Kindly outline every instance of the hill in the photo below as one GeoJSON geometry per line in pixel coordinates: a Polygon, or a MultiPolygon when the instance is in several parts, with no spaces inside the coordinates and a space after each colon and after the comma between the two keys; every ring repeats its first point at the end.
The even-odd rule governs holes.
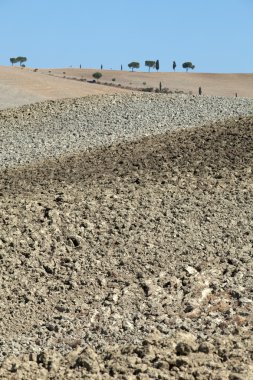
{"type": "Polygon", "coordinates": [[[97,94],[114,93],[122,91],[120,89],[88,83],[84,83],[76,81],[72,81],[50,75],[45,75],[45,72],[34,72],[33,69],[23,69],[19,67],[8,67],[0,66],[0,109],[27,104],[33,103],[45,100],[53,99],[66,98],[80,97],[88,95],[97,94]]]}
{"type": "Polygon", "coordinates": [[[14,170],[1,171],[1,236],[0,240],[1,262],[1,351],[0,378],[5,379],[136,379],[239,379],[252,380],[252,266],[253,183],[252,178],[253,148],[253,118],[242,118],[205,127],[180,129],[162,135],[146,137],[138,141],[112,145],[14,170]]]}
{"type": "Polygon", "coordinates": [[[119,86],[133,88],[144,88],[151,87],[158,88],[161,81],[163,88],[168,88],[172,91],[184,91],[182,92],[197,94],[199,87],[202,87],[203,95],[227,96],[232,97],[237,93],[238,97],[248,97],[253,98],[253,74],[213,74],[187,73],[137,72],[106,70],[102,71],[101,83],[106,83],[114,86],[107,86],[89,83],[92,79],[92,74],[98,69],[79,69],[69,68],[47,69],[40,69],[35,72],[34,69],[28,68],[12,67],[0,66],[0,109],[43,101],[43,100],[82,97],[88,95],[99,94],[116,93],[126,91],[119,86]]]}
{"type": "MultiPolygon", "coordinates": [[[[224,96],[235,96],[235,92],[240,97],[253,97],[253,74],[219,74],[184,72],[177,73],[171,72],[134,72],[126,71],[102,70],[102,75],[101,82],[105,82],[117,84],[121,84],[122,86],[139,87],[159,87],[159,83],[162,82],[162,86],[170,89],[173,91],[177,90],[187,92],[191,91],[193,94],[197,94],[200,86],[202,87],[203,95],[224,96]],[[112,79],[116,79],[113,83],[112,79]]],[[[51,73],[60,77],[64,76],[76,78],[81,78],[89,80],[92,78],[92,74],[98,69],[81,69],[66,68],[62,69],[50,69],[51,73]]],[[[42,72],[48,72],[48,70],[39,70],[42,72]]]]}

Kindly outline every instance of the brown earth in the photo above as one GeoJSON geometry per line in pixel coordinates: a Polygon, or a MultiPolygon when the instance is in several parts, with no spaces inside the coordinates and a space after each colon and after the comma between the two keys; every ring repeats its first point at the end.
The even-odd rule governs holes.
{"type": "Polygon", "coordinates": [[[243,118],[204,127],[179,130],[160,136],[144,138],[140,141],[91,150],[82,154],[44,162],[40,165],[0,171],[1,230],[0,234],[1,286],[0,354],[3,359],[0,369],[0,379],[123,379],[128,380],[167,379],[252,380],[253,366],[253,296],[252,292],[253,254],[253,118],[243,118]]]}
{"type": "MultiPolygon", "coordinates": [[[[65,68],[61,69],[49,69],[53,75],[64,76],[75,78],[92,79],[92,74],[96,71],[101,71],[102,73],[101,83],[106,82],[111,84],[140,88],[151,87],[158,88],[161,81],[162,87],[166,87],[173,91],[179,90],[187,93],[191,91],[194,94],[198,94],[198,89],[201,85],[202,89],[203,95],[224,96],[235,96],[235,92],[240,97],[253,97],[253,74],[218,74],[186,72],[177,73],[171,72],[135,72],[110,70],[82,69],[65,68]],[[111,80],[115,78],[114,82],[111,80]]],[[[48,70],[44,69],[38,71],[48,73],[48,70]]]]}
{"type": "Polygon", "coordinates": [[[124,90],[93,84],[67,80],[48,75],[44,75],[29,69],[23,69],[19,67],[6,67],[0,66],[0,109],[32,103],[50,99],[55,99],[81,97],[87,95],[113,93],[121,92],[124,90]]]}
{"type": "Polygon", "coordinates": [[[52,99],[80,97],[95,94],[101,94],[121,92],[128,90],[121,89],[118,85],[136,88],[159,87],[159,83],[162,82],[162,86],[168,88],[173,92],[177,90],[187,93],[191,92],[194,94],[198,93],[199,86],[202,87],[203,95],[230,96],[235,96],[236,91],[239,97],[253,97],[253,74],[211,74],[189,73],[156,73],[119,71],[109,70],[103,70],[101,81],[114,85],[114,87],[95,84],[86,82],[92,80],[92,74],[98,69],[75,69],[71,68],[53,69],[39,69],[36,73],[33,69],[25,68],[0,66],[0,109],[52,99]],[[80,79],[87,81],[78,81],[65,78],[80,79]],[[115,78],[115,83],[111,80],[115,78]]]}

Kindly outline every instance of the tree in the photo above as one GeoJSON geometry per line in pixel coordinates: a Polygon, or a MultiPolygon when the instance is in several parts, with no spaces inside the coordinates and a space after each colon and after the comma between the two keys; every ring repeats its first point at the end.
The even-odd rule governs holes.
{"type": "Polygon", "coordinates": [[[10,61],[13,67],[13,63],[14,64],[17,62],[16,59],[17,58],[10,58],[10,61]]]}
{"type": "Polygon", "coordinates": [[[27,59],[28,58],[20,56],[16,58],[16,62],[19,62],[20,63],[20,67],[25,61],[26,63],[27,59]]]}
{"type": "Polygon", "coordinates": [[[132,69],[133,72],[133,69],[139,69],[140,65],[140,64],[141,63],[137,62],[134,61],[130,63],[129,62],[128,67],[132,69]]]}
{"type": "Polygon", "coordinates": [[[21,57],[21,65],[28,60],[27,59],[26,57],[21,57]]]}
{"type": "Polygon", "coordinates": [[[22,59],[24,57],[19,56],[16,58],[16,62],[18,63],[18,61],[21,67],[22,59]]]}
{"type": "Polygon", "coordinates": [[[157,60],[155,66],[158,73],[159,70],[159,60],[157,60]]]}
{"type": "Polygon", "coordinates": [[[175,73],[176,66],[177,66],[175,61],[173,61],[173,70],[175,73]]]}
{"type": "Polygon", "coordinates": [[[96,73],[93,73],[93,77],[97,80],[98,80],[102,77],[102,73],[98,72],[94,72],[96,73]]]}
{"type": "Polygon", "coordinates": [[[154,61],[148,60],[146,61],[145,62],[145,66],[149,67],[149,71],[150,73],[150,68],[154,68],[156,64],[156,62],[154,61]]]}
{"type": "Polygon", "coordinates": [[[182,65],[183,68],[187,70],[186,71],[187,73],[189,68],[193,70],[195,67],[191,62],[184,62],[182,65]]]}

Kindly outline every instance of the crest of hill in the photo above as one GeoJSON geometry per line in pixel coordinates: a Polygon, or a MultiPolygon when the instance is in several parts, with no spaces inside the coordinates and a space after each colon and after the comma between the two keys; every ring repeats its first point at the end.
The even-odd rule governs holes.
{"type": "Polygon", "coordinates": [[[38,69],[0,66],[0,109],[8,108],[37,102],[45,100],[79,97],[96,94],[102,94],[124,92],[129,91],[123,87],[137,89],[150,87],[153,88],[158,88],[161,82],[163,88],[167,88],[173,92],[179,91],[196,94],[201,86],[203,95],[226,96],[234,97],[236,93],[240,97],[246,97],[253,98],[253,74],[225,74],[157,72],[136,72],[109,70],[102,70],[102,76],[100,80],[100,84],[90,83],[93,79],[92,74],[99,69],[78,69],[70,68],[48,69],[38,69]]]}
{"type": "Polygon", "coordinates": [[[122,89],[112,88],[105,86],[77,81],[67,80],[63,78],[50,75],[45,75],[44,71],[37,72],[32,69],[28,69],[17,67],[8,67],[0,66],[0,109],[8,108],[37,102],[45,100],[52,100],[66,98],[82,97],[87,95],[112,93],[116,93],[122,91],[122,89]]]}
{"type": "Polygon", "coordinates": [[[137,71],[133,72],[129,71],[88,69],[62,68],[58,69],[50,69],[38,70],[47,74],[48,70],[54,75],[61,77],[65,76],[71,78],[80,78],[88,80],[93,79],[92,75],[95,71],[99,71],[103,74],[100,80],[103,83],[132,87],[133,88],[144,88],[150,87],[159,88],[160,82],[162,83],[162,87],[175,91],[191,92],[194,94],[198,94],[199,87],[202,87],[202,91],[203,95],[234,97],[236,92],[239,97],[253,97],[253,74],[239,74],[241,73],[227,74],[198,73],[190,72],[145,72],[137,71]]]}

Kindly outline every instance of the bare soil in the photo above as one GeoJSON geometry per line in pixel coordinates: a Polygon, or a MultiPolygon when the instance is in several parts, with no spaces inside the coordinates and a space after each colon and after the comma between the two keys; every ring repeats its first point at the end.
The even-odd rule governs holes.
{"type": "Polygon", "coordinates": [[[170,379],[251,380],[253,371],[253,296],[252,292],[253,254],[253,118],[242,118],[203,127],[180,130],[130,143],[124,143],[106,148],[93,149],[82,154],[43,162],[39,165],[2,170],[0,174],[0,235],[1,287],[0,352],[2,359],[0,378],[5,379],[170,379]]]}
{"type": "Polygon", "coordinates": [[[145,88],[149,87],[158,88],[161,81],[163,88],[167,88],[173,92],[178,91],[189,93],[198,94],[198,88],[202,87],[203,95],[225,96],[234,97],[236,92],[239,97],[253,97],[253,74],[228,74],[190,73],[135,72],[108,70],[103,70],[102,73],[101,83],[113,84],[113,86],[91,83],[88,82],[93,80],[92,74],[99,69],[78,69],[70,68],[48,69],[39,69],[36,72],[31,68],[10,67],[0,66],[0,109],[18,106],[37,102],[49,99],[56,99],[80,97],[95,94],[102,94],[124,92],[129,91],[120,87],[120,86],[132,88],[145,88]]]}
{"type": "MultiPolygon", "coordinates": [[[[102,74],[101,83],[106,82],[118,86],[116,85],[128,86],[134,88],[145,88],[149,87],[158,88],[161,81],[163,88],[167,88],[173,91],[182,91],[186,93],[192,92],[194,94],[198,94],[199,87],[201,87],[203,95],[223,96],[234,97],[237,92],[237,97],[253,97],[253,74],[241,74],[237,73],[233,74],[219,74],[186,72],[137,72],[110,70],[86,69],[61,68],[57,69],[49,69],[53,75],[70,77],[75,78],[80,78],[88,80],[92,80],[92,74],[96,71],[100,71],[102,74]],[[115,78],[115,82],[111,80],[115,78]]],[[[39,70],[39,72],[49,73],[47,69],[43,70],[39,70]]]]}
{"type": "Polygon", "coordinates": [[[50,75],[46,75],[42,73],[36,72],[32,69],[23,69],[19,67],[6,67],[0,66],[0,109],[23,105],[50,99],[56,99],[82,97],[87,95],[100,94],[115,93],[122,92],[123,90],[100,85],[76,81],[72,81],[50,75]]]}

